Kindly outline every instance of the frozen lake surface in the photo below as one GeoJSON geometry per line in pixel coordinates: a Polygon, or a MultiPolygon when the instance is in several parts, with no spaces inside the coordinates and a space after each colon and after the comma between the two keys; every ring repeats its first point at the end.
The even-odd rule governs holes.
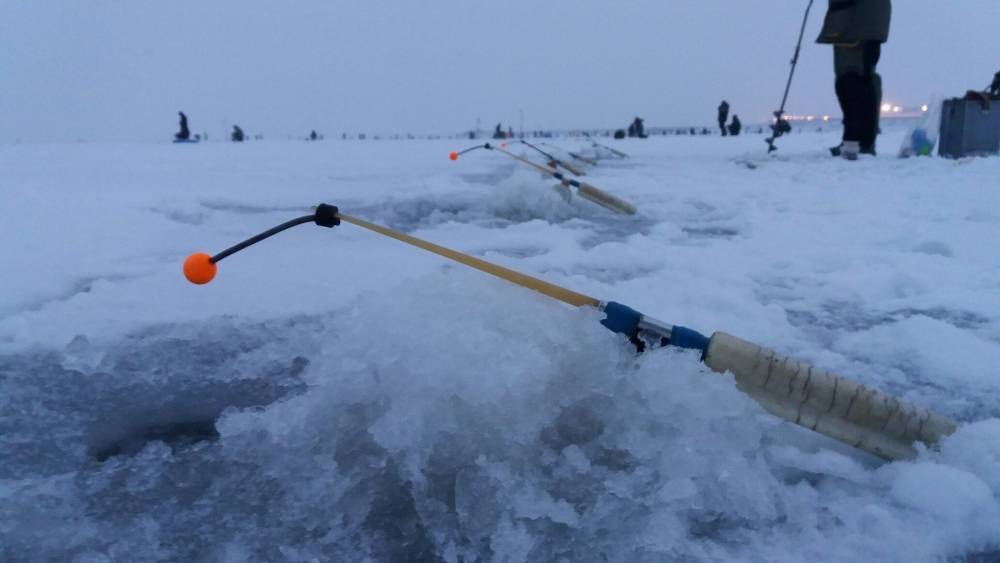
{"type": "MultiPolygon", "coordinates": [[[[640,207],[634,217],[615,216],[583,199],[564,200],[549,180],[497,153],[473,152],[451,163],[446,155],[470,141],[267,142],[263,143],[0,145],[0,256],[5,267],[0,302],[0,560],[565,561],[998,561],[1000,552],[1000,159],[892,159],[901,130],[879,141],[883,156],[850,163],[827,156],[834,134],[794,134],[780,139],[777,157],[766,157],[762,138],[668,137],[608,142],[633,156],[587,168],[589,182],[640,207]],[[913,462],[886,463],[770,416],[725,377],[707,371],[694,353],[664,349],[639,355],[599,324],[600,313],[575,309],[353,226],[298,228],[222,262],[217,280],[200,288],[184,282],[179,266],[190,251],[215,252],[322,203],[337,204],[343,211],[704,333],[723,330],[832,370],[963,422],[957,433],[913,462]]],[[[561,139],[554,144],[597,157],[584,141],[561,139]]]]}

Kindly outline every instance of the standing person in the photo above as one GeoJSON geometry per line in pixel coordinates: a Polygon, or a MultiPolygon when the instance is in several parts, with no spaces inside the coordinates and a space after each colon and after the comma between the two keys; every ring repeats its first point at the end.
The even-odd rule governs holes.
{"type": "Polygon", "coordinates": [[[718,121],[719,127],[721,131],[722,136],[727,136],[727,131],[726,120],[727,122],[730,106],[724,99],[718,107],[718,121]]]}
{"type": "Polygon", "coordinates": [[[829,0],[829,6],[821,33],[817,39],[817,43],[833,45],[834,55],[835,89],[843,114],[844,127],[842,144],[831,149],[833,156],[841,156],[849,160],[856,160],[859,153],[875,155],[875,142],[878,131],[878,122],[882,92],[882,79],[875,71],[881,52],[881,44],[887,42],[891,17],[891,0],[829,0]]]}
{"type": "Polygon", "coordinates": [[[189,140],[190,136],[190,133],[188,125],[188,120],[186,116],[183,112],[179,111],[180,125],[180,131],[175,134],[175,139],[183,141],[184,140],[189,140]]]}

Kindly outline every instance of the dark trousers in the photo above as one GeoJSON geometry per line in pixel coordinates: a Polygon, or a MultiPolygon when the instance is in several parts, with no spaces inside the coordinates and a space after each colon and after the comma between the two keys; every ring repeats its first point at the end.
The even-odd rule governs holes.
{"type": "Polygon", "coordinates": [[[844,132],[843,141],[858,141],[862,148],[874,148],[875,142],[879,127],[878,123],[882,92],[881,77],[874,71],[880,58],[881,44],[877,42],[861,42],[856,45],[844,46],[834,45],[834,62],[836,78],[835,89],[843,114],[844,132]]]}
{"type": "Polygon", "coordinates": [[[722,135],[722,136],[726,136],[728,132],[727,129],[726,123],[726,119],[727,118],[723,117],[719,119],[719,125],[722,135]]]}

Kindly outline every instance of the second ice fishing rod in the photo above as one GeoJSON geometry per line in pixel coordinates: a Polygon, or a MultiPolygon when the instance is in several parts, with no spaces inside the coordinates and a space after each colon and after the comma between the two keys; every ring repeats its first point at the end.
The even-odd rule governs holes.
{"type": "Polygon", "coordinates": [[[539,164],[506,150],[503,145],[499,146],[486,143],[482,145],[474,146],[461,151],[454,151],[449,154],[450,160],[457,160],[462,154],[481,149],[498,151],[545,174],[558,180],[562,185],[576,188],[578,195],[619,214],[634,215],[638,209],[630,203],[608,193],[586,182],[566,177],[560,172],[539,164]]]}
{"type": "Polygon", "coordinates": [[[717,332],[707,337],[691,329],[662,322],[615,301],[604,301],[430,242],[341,213],[335,205],[320,204],[313,214],[302,216],[265,231],[213,256],[203,253],[191,254],[183,265],[184,276],[194,284],[207,284],[216,276],[218,262],[284,230],[306,223],[332,228],[345,222],[447,258],[573,306],[594,308],[607,315],[600,323],[613,332],[624,335],[641,351],[646,345],[669,346],[698,351],[703,362],[714,372],[733,374],[738,388],[776,416],[886,459],[907,459],[916,456],[915,442],[931,446],[956,430],[954,421],[850,380],[723,332],[717,332]]]}
{"type": "MultiPolygon", "coordinates": [[[[598,164],[596,160],[585,157],[573,152],[569,151],[564,151],[572,158],[593,166],[597,166],[598,164]]],[[[560,147],[555,146],[548,143],[540,143],[541,145],[553,148],[562,151],[560,147]]]]}
{"type": "Polygon", "coordinates": [[[593,139],[589,133],[583,132],[582,134],[591,142],[593,146],[606,149],[613,153],[621,158],[628,158],[629,155],[621,151],[615,149],[611,147],[598,143],[593,139]]]}
{"type": "Polygon", "coordinates": [[[514,141],[524,145],[525,145],[541,154],[547,158],[549,166],[553,168],[561,167],[568,171],[576,176],[582,176],[586,174],[577,168],[564,162],[547,152],[541,149],[535,145],[521,139],[521,140],[514,141]]]}
{"type": "Polygon", "coordinates": [[[772,135],[764,140],[768,145],[768,153],[778,150],[773,142],[782,135],[791,131],[791,127],[787,120],[784,119],[785,107],[798,60],[805,29],[810,11],[815,0],[809,0],[803,18],[795,50],[791,62],[791,66],[785,89],[779,110],[774,112],[775,121],[771,125],[772,135]]]}

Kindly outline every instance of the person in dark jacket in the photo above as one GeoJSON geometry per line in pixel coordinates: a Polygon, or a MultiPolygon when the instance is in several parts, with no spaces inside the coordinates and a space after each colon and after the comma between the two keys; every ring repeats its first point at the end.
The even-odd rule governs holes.
{"type": "Polygon", "coordinates": [[[188,125],[188,120],[185,114],[179,111],[178,113],[180,118],[180,131],[175,134],[175,140],[189,140],[190,136],[190,133],[188,125]]]}
{"type": "Polygon", "coordinates": [[[628,136],[631,137],[646,138],[647,136],[644,130],[644,120],[636,116],[633,121],[628,128],[628,136]]]}
{"type": "Polygon", "coordinates": [[[997,72],[989,88],[990,94],[992,98],[996,99],[1000,98],[1000,72],[997,72]]]}
{"type": "Polygon", "coordinates": [[[734,114],[732,122],[728,125],[729,134],[732,136],[737,136],[740,134],[742,125],[737,115],[734,114]]]}
{"type": "Polygon", "coordinates": [[[234,125],[232,133],[231,138],[233,142],[243,142],[245,137],[244,131],[237,125],[234,125]]]}
{"type": "Polygon", "coordinates": [[[719,127],[721,131],[722,136],[727,136],[727,127],[726,122],[728,118],[730,107],[727,101],[723,100],[718,107],[718,121],[719,127]]]}
{"type": "Polygon", "coordinates": [[[880,57],[882,44],[887,42],[891,18],[891,0],[829,0],[828,10],[817,43],[833,45],[836,94],[843,113],[844,132],[842,145],[831,149],[831,154],[855,161],[859,153],[874,155],[882,93],[882,79],[875,69],[880,57]]]}

